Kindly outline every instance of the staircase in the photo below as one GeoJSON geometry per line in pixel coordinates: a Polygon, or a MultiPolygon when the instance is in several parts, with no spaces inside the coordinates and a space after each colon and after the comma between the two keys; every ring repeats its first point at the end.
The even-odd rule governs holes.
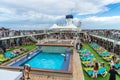
{"type": "Polygon", "coordinates": [[[31,35],[32,36],[28,36],[28,39],[29,37],[32,41],[37,42],[39,41],[35,38],[35,37],[31,35]]]}

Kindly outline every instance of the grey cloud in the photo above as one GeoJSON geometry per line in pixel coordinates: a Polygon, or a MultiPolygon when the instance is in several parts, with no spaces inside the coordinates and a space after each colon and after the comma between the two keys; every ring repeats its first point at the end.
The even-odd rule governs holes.
{"type": "Polygon", "coordinates": [[[120,2],[120,0],[0,0],[0,8],[4,8],[4,10],[2,10],[1,9],[0,14],[2,13],[2,15],[0,17],[0,22],[5,23],[10,23],[15,24],[13,23],[24,24],[31,24],[29,23],[38,24],[52,24],[62,20],[64,20],[64,15],[72,13],[76,13],[78,15],[82,15],[93,14],[106,11],[109,10],[106,6],[106,5],[115,3],[120,2]]]}

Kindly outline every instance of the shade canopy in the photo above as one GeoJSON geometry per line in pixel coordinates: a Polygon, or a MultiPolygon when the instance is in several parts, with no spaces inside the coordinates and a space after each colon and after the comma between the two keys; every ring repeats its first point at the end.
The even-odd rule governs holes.
{"type": "Polygon", "coordinates": [[[13,71],[0,69],[0,80],[20,80],[20,79],[22,76],[23,75],[22,72],[13,71]]]}
{"type": "Polygon", "coordinates": [[[62,26],[54,24],[52,27],[49,28],[52,30],[61,31],[65,31],[63,30],[68,31],[77,31],[77,27],[74,25],[73,24],[62,26]]]}

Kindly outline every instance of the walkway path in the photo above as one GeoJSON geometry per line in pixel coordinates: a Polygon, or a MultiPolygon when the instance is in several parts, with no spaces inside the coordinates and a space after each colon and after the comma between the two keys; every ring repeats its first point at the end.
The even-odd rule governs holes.
{"type": "Polygon", "coordinates": [[[79,55],[76,51],[75,49],[73,57],[73,80],[84,80],[84,77],[82,68],[81,61],[79,55]]]}
{"type": "MultiPolygon", "coordinates": [[[[38,75],[34,74],[30,74],[30,79],[28,80],[73,80],[69,78],[57,77],[50,76],[48,77],[49,76],[38,75]]],[[[27,79],[26,78],[26,80],[27,80],[27,79]]]]}

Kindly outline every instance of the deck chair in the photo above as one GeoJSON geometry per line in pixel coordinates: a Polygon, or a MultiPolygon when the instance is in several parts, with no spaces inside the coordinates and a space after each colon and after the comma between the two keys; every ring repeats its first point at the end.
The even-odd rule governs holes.
{"type": "Polygon", "coordinates": [[[103,77],[105,77],[107,74],[107,72],[105,68],[103,67],[102,67],[98,70],[98,74],[99,74],[103,77]]]}
{"type": "Polygon", "coordinates": [[[120,63],[117,63],[113,66],[117,69],[119,69],[120,67],[120,63]]]}
{"type": "Polygon", "coordinates": [[[90,76],[94,75],[93,74],[93,68],[84,68],[85,72],[90,76]]]}

